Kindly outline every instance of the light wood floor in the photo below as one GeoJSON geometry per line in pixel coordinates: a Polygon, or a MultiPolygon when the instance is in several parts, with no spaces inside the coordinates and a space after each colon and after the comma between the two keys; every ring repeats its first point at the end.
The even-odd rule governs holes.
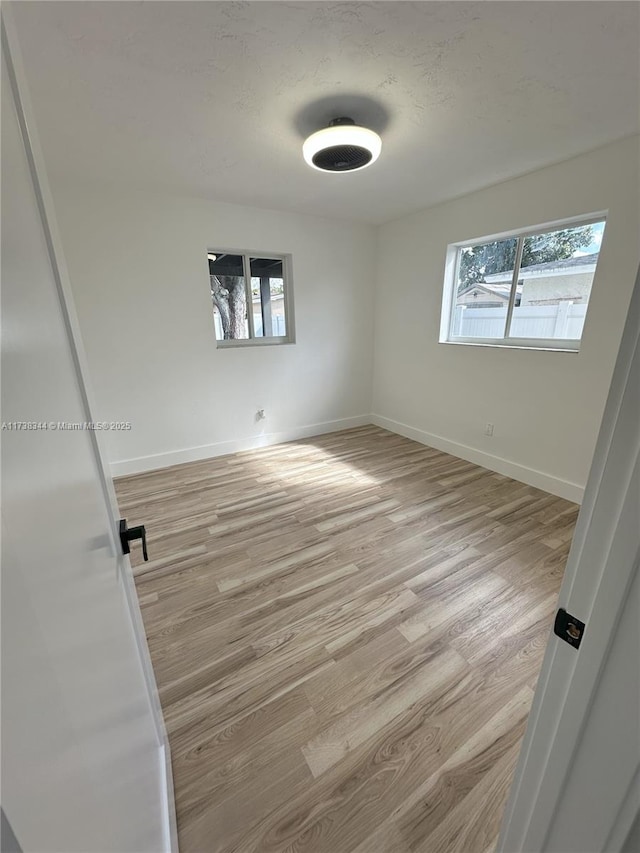
{"type": "Polygon", "coordinates": [[[367,427],[120,479],[116,491],[129,524],[146,523],[151,561],[145,565],[133,554],[138,592],[171,743],[181,851],[345,853],[489,853],[495,841],[552,618],[577,513],[576,505],[375,427],[367,427]]]}

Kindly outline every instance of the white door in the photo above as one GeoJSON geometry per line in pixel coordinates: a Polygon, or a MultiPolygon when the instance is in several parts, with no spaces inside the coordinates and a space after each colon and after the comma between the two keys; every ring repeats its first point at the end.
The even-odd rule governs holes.
{"type": "Polygon", "coordinates": [[[610,853],[631,849],[633,833],[640,837],[637,818],[640,813],[640,544],[640,279],[638,275],[594,458],[558,604],[587,625],[578,650],[552,635],[549,641],[498,846],[499,852],[610,853]]]}
{"type": "Polygon", "coordinates": [[[51,222],[43,206],[43,177],[40,171],[24,91],[16,82],[17,44],[8,41],[3,25],[2,86],[2,585],[2,807],[23,851],[157,853],[171,848],[173,842],[167,786],[163,729],[141,653],[144,640],[137,636],[124,572],[131,570],[120,554],[99,451],[91,431],[54,428],[61,422],[81,424],[91,419],[71,328],[70,310],[60,278],[61,267],[51,242],[51,222]],[[20,427],[24,422],[42,426],[32,429],[20,427]]]}

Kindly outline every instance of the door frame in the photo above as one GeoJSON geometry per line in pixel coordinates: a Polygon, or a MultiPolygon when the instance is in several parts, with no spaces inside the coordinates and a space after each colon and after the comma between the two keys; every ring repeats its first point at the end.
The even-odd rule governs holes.
{"type": "MultiPolygon", "coordinates": [[[[16,28],[11,9],[12,3],[4,1],[0,10],[2,50],[5,56],[23,144],[66,330],[86,421],[93,422],[95,407],[89,379],[89,371],[77,317],[67,268],[56,218],[54,205],[38,135],[16,28]]],[[[178,853],[178,838],[170,747],[140,608],[129,558],[123,554],[117,533],[119,521],[119,513],[113,481],[105,466],[104,439],[98,430],[89,430],[96,471],[102,490],[109,520],[109,545],[117,563],[118,581],[122,584],[152,716],[163,772],[161,791],[163,806],[165,849],[171,853],[178,853]]]]}
{"type": "MultiPolygon", "coordinates": [[[[583,501],[557,604],[587,624],[579,652],[550,635],[498,842],[496,853],[519,851],[544,851],[568,777],[581,747],[582,738],[637,565],[638,529],[629,523],[629,513],[638,502],[631,481],[640,450],[640,402],[638,393],[640,366],[640,269],[634,288],[583,501]]],[[[621,850],[635,818],[640,800],[640,770],[609,818],[607,852],[621,850]]]]}

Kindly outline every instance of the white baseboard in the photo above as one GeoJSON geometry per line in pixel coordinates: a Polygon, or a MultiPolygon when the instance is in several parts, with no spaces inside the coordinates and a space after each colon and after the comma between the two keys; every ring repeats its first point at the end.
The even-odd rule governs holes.
{"type": "Polygon", "coordinates": [[[342,419],[303,426],[280,432],[266,433],[241,439],[225,441],[216,443],[114,462],[110,466],[113,477],[142,473],[175,465],[258,448],[355,427],[372,424],[371,415],[361,415],[342,419]]]}
{"type": "Polygon", "coordinates": [[[581,504],[585,488],[573,482],[563,480],[552,475],[488,453],[484,451],[444,438],[373,413],[370,420],[374,424],[390,431],[479,465],[483,467],[576,503],[581,504]]]}
{"type": "Polygon", "coordinates": [[[580,504],[582,500],[585,487],[563,480],[552,475],[488,453],[382,416],[374,414],[357,416],[299,427],[280,432],[266,433],[260,435],[125,460],[111,463],[112,476],[117,477],[146,472],[175,465],[258,448],[355,427],[373,424],[421,443],[430,446],[563,498],[580,504]]]}

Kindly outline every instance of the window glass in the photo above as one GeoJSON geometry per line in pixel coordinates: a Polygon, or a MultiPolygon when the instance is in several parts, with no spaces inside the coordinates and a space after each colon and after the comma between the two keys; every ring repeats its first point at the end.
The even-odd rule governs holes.
{"type": "Polygon", "coordinates": [[[606,222],[602,219],[569,224],[549,230],[532,229],[527,233],[508,235],[501,239],[454,246],[456,254],[455,280],[445,280],[441,340],[520,346],[554,347],[577,350],[582,334],[606,222]]]}
{"type": "Polygon", "coordinates": [[[522,294],[519,306],[514,309],[510,332],[510,337],[534,339],[580,340],[582,333],[604,229],[604,221],[595,224],[570,228],[526,237],[523,243],[523,254],[519,277],[522,289],[522,294]]]}
{"type": "Polygon", "coordinates": [[[217,340],[240,340],[249,338],[249,327],[247,313],[247,298],[243,256],[211,252],[208,255],[209,272],[216,336],[217,340]]]}
{"type": "Polygon", "coordinates": [[[285,337],[287,333],[285,310],[285,301],[283,267],[283,259],[275,259],[252,257],[250,258],[252,301],[255,333],[256,337],[285,337]]]}
{"type": "Polygon", "coordinates": [[[459,251],[456,296],[452,314],[451,336],[495,339],[504,337],[513,271],[517,247],[517,237],[499,241],[462,247],[459,251]]]}

